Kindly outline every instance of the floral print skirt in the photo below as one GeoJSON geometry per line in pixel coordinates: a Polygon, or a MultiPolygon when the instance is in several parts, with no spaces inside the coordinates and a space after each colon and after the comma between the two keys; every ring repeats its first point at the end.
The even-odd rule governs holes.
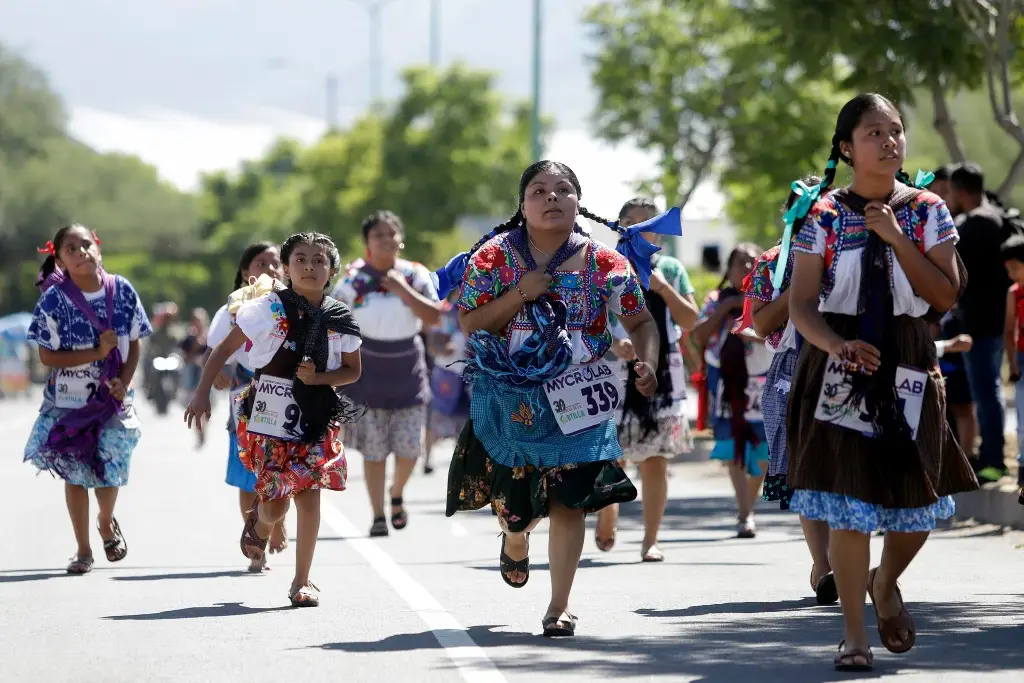
{"type": "Polygon", "coordinates": [[[549,500],[553,497],[566,507],[592,513],[612,504],[634,501],[639,493],[620,465],[615,460],[566,464],[550,468],[531,466],[507,467],[492,460],[473,432],[473,424],[470,420],[461,431],[449,469],[446,516],[451,517],[458,511],[476,510],[490,504],[504,531],[518,533],[526,530],[533,521],[547,516],[549,500]]]}
{"type": "Polygon", "coordinates": [[[255,492],[261,501],[290,498],[306,490],[325,489],[341,491],[346,489],[347,473],[347,463],[338,425],[331,425],[323,441],[315,444],[287,441],[247,432],[248,417],[242,415],[237,430],[239,458],[244,467],[256,475],[255,492]]]}

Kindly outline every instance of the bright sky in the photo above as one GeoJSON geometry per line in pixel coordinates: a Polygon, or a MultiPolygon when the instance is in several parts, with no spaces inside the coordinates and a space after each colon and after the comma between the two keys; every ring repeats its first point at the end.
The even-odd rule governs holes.
{"type": "MultiPolygon", "coordinates": [[[[278,109],[257,108],[233,120],[213,120],[170,109],[147,108],[132,114],[114,113],[86,106],[72,106],[70,126],[73,135],[101,151],[120,151],[134,153],[158,168],[162,176],[183,189],[196,189],[200,172],[236,167],[242,159],[258,157],[280,135],[290,136],[307,143],[315,141],[325,129],[322,120],[278,109]]],[[[584,203],[595,213],[613,217],[623,201],[632,195],[633,182],[650,173],[651,157],[630,146],[610,147],[595,140],[584,130],[562,130],[555,133],[545,156],[565,162],[576,171],[584,188],[584,203]]],[[[713,188],[704,187],[692,199],[685,213],[687,218],[705,218],[719,215],[722,199],[713,188]]]]}

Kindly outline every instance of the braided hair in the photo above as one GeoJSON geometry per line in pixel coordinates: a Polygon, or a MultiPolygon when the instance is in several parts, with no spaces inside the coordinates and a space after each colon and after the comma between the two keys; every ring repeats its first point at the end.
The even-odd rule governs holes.
{"type": "Polygon", "coordinates": [[[56,258],[60,251],[64,240],[70,231],[77,227],[84,227],[77,224],[70,224],[60,228],[52,239],[53,253],[48,253],[41,267],[37,277],[36,286],[41,287],[46,280],[57,270],[56,258]]]}

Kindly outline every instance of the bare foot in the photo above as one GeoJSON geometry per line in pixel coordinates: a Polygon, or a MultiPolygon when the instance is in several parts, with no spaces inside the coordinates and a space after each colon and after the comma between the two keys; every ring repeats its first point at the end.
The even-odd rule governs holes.
{"type": "Polygon", "coordinates": [[[287,529],[283,520],[274,525],[271,531],[269,542],[269,553],[279,553],[285,550],[288,546],[287,529]]]}
{"type": "Polygon", "coordinates": [[[616,538],[616,530],[618,515],[618,505],[614,504],[606,507],[599,511],[596,524],[595,535],[595,541],[599,549],[604,552],[609,552],[614,547],[616,538]]]}

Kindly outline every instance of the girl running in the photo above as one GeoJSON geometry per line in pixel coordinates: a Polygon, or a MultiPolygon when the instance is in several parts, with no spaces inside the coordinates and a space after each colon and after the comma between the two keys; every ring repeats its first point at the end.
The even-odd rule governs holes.
{"type": "Polygon", "coordinates": [[[308,580],[320,522],[320,489],[345,490],[347,465],[339,434],[341,422],[351,421],[357,413],[335,388],[353,383],[360,376],[360,331],[347,306],[323,294],[340,264],[337,249],[329,237],[318,233],[301,233],[291,236],[280,249],[287,286],[242,303],[234,312],[237,324],[213,352],[204,369],[200,385],[185,414],[186,423],[201,430],[210,415],[209,392],[215,377],[241,345],[248,343],[248,358],[255,370],[254,380],[241,398],[243,407],[238,426],[239,457],[244,466],[255,474],[258,503],[248,512],[241,541],[242,554],[254,562],[262,559],[272,527],[284,518],[294,497],[298,519],[295,575],[288,596],[293,607],[318,606],[317,588],[308,580]]]}
{"type": "Polygon", "coordinates": [[[738,516],[737,538],[755,538],[754,506],[767,468],[769,456],[761,406],[761,399],[773,355],[764,347],[764,340],[749,330],[733,333],[732,328],[742,312],[744,301],[742,290],[744,280],[751,271],[755,260],[762,250],[755,245],[743,243],[733,249],[726,263],[726,272],[718,288],[708,294],[692,336],[704,349],[711,416],[715,442],[710,458],[729,462],[730,476],[736,496],[738,516]]]}
{"type": "MultiPolygon", "coordinates": [[[[626,365],[619,372],[627,378],[624,400],[620,407],[618,433],[626,460],[636,463],[641,476],[644,534],[640,554],[643,562],[660,562],[665,558],[656,543],[668,496],[668,459],[692,449],[689,424],[684,412],[686,396],[683,360],[680,344],[682,331],[692,328],[698,316],[693,287],[685,269],[676,258],[656,253],[651,260],[653,268],[649,288],[644,292],[646,304],[658,326],[660,354],[658,360],[658,391],[651,399],[640,395],[632,381],[636,374],[629,369],[637,361],[632,344],[616,318],[613,323],[616,340],[612,349],[619,362],[626,365]]],[[[653,201],[635,197],[625,203],[619,212],[619,226],[628,227],[652,219],[659,213],[653,201]]],[[[600,550],[608,552],[614,545],[619,505],[611,505],[599,511],[594,538],[600,550]]],[[[646,238],[657,245],[661,237],[644,232],[646,238]]]]}
{"type": "Polygon", "coordinates": [[[142,433],[135,409],[132,381],[140,358],[140,339],[153,332],[140,299],[127,279],[104,272],[97,234],[78,224],[61,228],[40,252],[46,254],[38,284],[42,292],[29,329],[29,338],[38,344],[41,364],[51,369],[40,411],[25,449],[24,460],[65,480],[65,498],[78,549],[67,568],[68,575],[89,573],[94,563],[89,527],[89,488],[94,490],[99,510],[97,525],[107,560],[114,563],[125,558],[128,547],[113,511],[120,487],[127,485],[131,455],[142,433]]]}
{"type": "MultiPolygon", "coordinates": [[[[785,426],[790,388],[797,358],[795,329],[789,319],[789,289],[793,268],[792,230],[797,212],[806,211],[807,203],[813,203],[821,179],[816,176],[808,176],[796,182],[785,205],[787,227],[779,244],[758,257],[744,285],[747,301],[750,306],[754,332],[766,339],[766,347],[774,356],[766,378],[762,404],[766,438],[770,459],[763,496],[767,501],[778,501],[782,510],[788,510],[791,492],[786,486],[787,455],[785,426]]],[[[839,599],[828,555],[828,525],[824,521],[808,519],[801,514],[800,522],[812,559],[810,583],[818,604],[833,604],[839,599]]]]}
{"type": "Polygon", "coordinates": [[[540,161],[525,169],[519,184],[519,208],[510,220],[491,231],[469,254],[456,257],[438,276],[440,295],[447,296],[449,287],[461,285],[461,324],[469,339],[469,358],[464,375],[472,385],[471,416],[457,443],[449,474],[447,515],[491,504],[503,532],[499,562],[503,582],[518,589],[529,580],[529,533],[545,517],[550,518],[549,556],[552,594],[542,622],[544,636],[573,636],[578,619],[569,611],[569,597],[585,538],[584,516],[610,504],[636,499],[636,490],[617,462],[622,455],[613,415],[620,400],[615,370],[602,359],[612,343],[607,315],[616,313],[630,334],[639,359],[635,364],[637,389],[646,397],[657,391],[654,365],[659,357],[658,328],[645,306],[642,286],[627,257],[599,244],[574,227],[577,214],[603,222],[579,206],[580,184],[574,172],[561,162],[540,161]]]}
{"type": "MultiPolygon", "coordinates": [[[[238,418],[242,407],[238,398],[251,382],[254,374],[246,350],[241,347],[231,358],[226,366],[216,377],[214,383],[216,389],[229,391],[229,416],[228,420],[229,448],[226,477],[225,482],[239,490],[239,507],[244,520],[257,501],[255,490],[256,476],[239,460],[237,433],[238,418]]],[[[250,245],[243,251],[235,277],[233,291],[237,291],[253,279],[265,275],[270,278],[282,279],[279,246],[269,242],[259,242],[250,245]]],[[[222,343],[236,323],[226,304],[216,312],[210,327],[207,342],[211,349],[222,343]]],[[[274,525],[269,538],[269,553],[282,552],[287,546],[287,533],[284,518],[274,525]]],[[[256,573],[269,568],[265,556],[251,561],[249,571],[256,573]]]]}
{"type": "Polygon", "coordinates": [[[978,484],[968,460],[953,438],[945,417],[945,397],[934,344],[925,317],[932,308],[940,314],[954,305],[966,281],[954,252],[958,234],[946,205],[937,195],[915,189],[901,168],[907,142],[897,106],[879,94],[858,94],[839,113],[820,197],[801,224],[793,244],[795,257],[789,305],[792,321],[804,339],[793,380],[787,428],[789,447],[787,485],[794,490],[790,507],[808,519],[826,521],[830,528],[829,549],[846,627],[833,663],[837,670],[870,670],[874,661],[864,623],[864,588],[875,606],[879,634],[885,647],[896,654],[911,650],[916,640],[915,624],[903,601],[897,581],[920,550],[937,521],[954,514],[953,493],[975,489],[978,484]],[[880,565],[870,570],[870,536],[876,530],[886,531],[880,565]],[[854,169],[850,187],[830,191],[839,159],[854,169]]]}

